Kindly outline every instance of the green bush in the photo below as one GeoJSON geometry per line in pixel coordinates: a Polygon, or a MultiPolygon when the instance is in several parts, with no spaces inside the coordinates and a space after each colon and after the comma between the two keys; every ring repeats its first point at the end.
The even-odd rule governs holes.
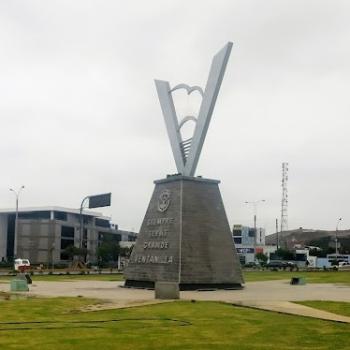
{"type": "Polygon", "coordinates": [[[4,262],[6,261],[2,261],[1,263],[0,261],[0,268],[12,268],[13,266],[13,262],[8,261],[4,262]]]}

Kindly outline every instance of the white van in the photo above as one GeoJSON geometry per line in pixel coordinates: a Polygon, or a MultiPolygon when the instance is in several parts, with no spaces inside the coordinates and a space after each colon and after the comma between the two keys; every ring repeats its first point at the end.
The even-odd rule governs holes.
{"type": "Polygon", "coordinates": [[[20,259],[15,259],[14,263],[14,267],[15,271],[26,270],[30,268],[30,263],[28,259],[22,259],[18,258],[20,259]]]}
{"type": "Polygon", "coordinates": [[[349,271],[350,269],[350,264],[348,262],[342,261],[340,262],[339,262],[338,266],[338,270],[341,271],[349,271]]]}

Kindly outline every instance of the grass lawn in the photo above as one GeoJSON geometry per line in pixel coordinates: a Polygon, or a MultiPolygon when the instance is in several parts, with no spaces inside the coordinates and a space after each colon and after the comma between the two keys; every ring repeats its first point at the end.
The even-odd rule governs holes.
{"type": "Polygon", "coordinates": [[[321,271],[305,272],[307,271],[300,272],[278,271],[266,271],[244,271],[244,277],[246,282],[259,281],[277,280],[286,279],[290,280],[292,276],[293,277],[304,277],[307,283],[335,283],[350,284],[350,271],[321,271]]]}
{"type": "MultiPolygon", "coordinates": [[[[109,281],[120,281],[124,280],[123,275],[123,274],[116,273],[114,274],[96,274],[74,275],[65,275],[67,274],[59,275],[37,275],[31,276],[32,280],[35,281],[56,281],[54,282],[63,281],[88,280],[109,281]]],[[[0,284],[2,280],[3,281],[7,282],[14,277],[12,276],[0,276],[0,284]]]]}
{"type": "Polygon", "coordinates": [[[117,349],[230,349],[288,349],[350,349],[350,325],[274,313],[232,306],[224,303],[208,302],[198,302],[194,303],[182,301],[135,308],[82,313],[77,309],[95,301],[81,298],[70,298],[34,299],[4,301],[0,302],[0,349],[50,350],[73,349],[95,350],[99,347],[104,350],[117,349]]]}
{"type": "Polygon", "coordinates": [[[318,309],[331,312],[340,315],[349,316],[350,318],[350,302],[345,302],[325,301],[305,301],[301,302],[296,302],[299,304],[312,307],[318,309]]]}

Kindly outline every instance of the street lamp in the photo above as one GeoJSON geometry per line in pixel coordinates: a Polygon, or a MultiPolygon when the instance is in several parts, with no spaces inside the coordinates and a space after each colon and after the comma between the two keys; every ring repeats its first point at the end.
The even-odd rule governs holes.
{"type": "MultiPolygon", "coordinates": [[[[89,206],[88,206],[90,209],[95,208],[105,207],[111,205],[111,193],[104,193],[102,194],[86,196],[82,201],[80,206],[79,217],[80,226],[79,231],[79,248],[84,248],[88,248],[88,243],[87,235],[86,233],[86,237],[84,237],[84,228],[83,209],[86,201],[89,201],[89,206]],[[84,247],[84,243],[86,243],[86,246],[84,247]]],[[[86,255],[85,258],[86,260],[86,255]]]]}
{"type": "Polygon", "coordinates": [[[335,239],[335,246],[336,254],[336,258],[337,260],[338,252],[338,229],[339,225],[342,220],[342,218],[339,218],[337,222],[336,228],[335,239]]]}
{"type": "Polygon", "coordinates": [[[251,201],[245,201],[245,204],[249,204],[253,205],[254,211],[254,232],[255,232],[254,247],[255,247],[257,239],[257,208],[259,203],[261,203],[265,202],[265,199],[261,199],[263,200],[251,201]]]}
{"type": "Polygon", "coordinates": [[[15,194],[16,198],[16,208],[15,223],[14,242],[14,258],[18,257],[17,256],[17,249],[18,223],[18,212],[19,196],[21,192],[25,187],[23,184],[17,191],[11,188],[9,190],[15,194]]]}

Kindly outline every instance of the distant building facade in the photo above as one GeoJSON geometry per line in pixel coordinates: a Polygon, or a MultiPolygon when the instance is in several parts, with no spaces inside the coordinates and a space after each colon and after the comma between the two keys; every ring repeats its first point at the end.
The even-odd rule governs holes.
{"type": "Polygon", "coordinates": [[[263,228],[252,228],[247,226],[239,225],[234,225],[233,228],[232,232],[234,239],[235,244],[248,245],[246,246],[253,245],[265,245],[265,229],[263,228]]]}
{"type": "Polygon", "coordinates": [[[265,245],[265,229],[261,228],[257,228],[257,229],[237,224],[233,226],[232,234],[236,249],[242,264],[246,264],[255,261],[255,254],[260,252],[264,252],[263,248],[265,245]]]}
{"type": "MultiPolygon", "coordinates": [[[[112,225],[109,218],[97,212],[87,211],[84,210],[82,214],[83,230],[83,237],[80,236],[80,213],[79,209],[71,209],[59,207],[45,207],[41,208],[36,208],[20,209],[18,216],[17,251],[17,257],[29,259],[32,264],[45,263],[63,263],[70,260],[65,251],[66,248],[73,245],[79,247],[81,239],[83,247],[87,248],[88,252],[87,260],[95,263],[97,259],[96,255],[97,249],[104,240],[108,240],[132,242],[136,240],[136,233],[127,231],[118,230],[118,226],[112,225]]],[[[14,257],[15,231],[15,210],[0,210],[0,261],[9,260],[14,257]]]]}

